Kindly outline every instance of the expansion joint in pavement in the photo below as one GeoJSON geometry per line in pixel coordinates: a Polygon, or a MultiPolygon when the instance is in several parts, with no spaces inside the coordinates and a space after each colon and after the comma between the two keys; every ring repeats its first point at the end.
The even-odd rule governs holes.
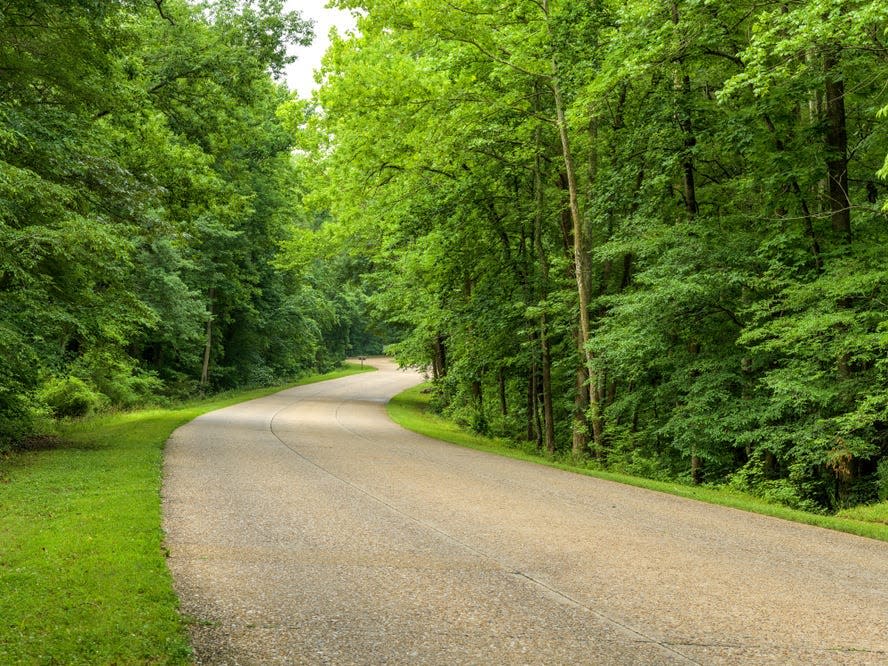
{"type": "Polygon", "coordinates": [[[636,636],[644,643],[654,644],[691,664],[702,665],[681,652],[675,649],[675,645],[654,638],[591,607],[563,592],[530,575],[520,571],[510,571],[512,575],[522,578],[536,586],[540,587],[548,593],[558,598],[564,603],[580,608],[591,614],[636,636]]]}

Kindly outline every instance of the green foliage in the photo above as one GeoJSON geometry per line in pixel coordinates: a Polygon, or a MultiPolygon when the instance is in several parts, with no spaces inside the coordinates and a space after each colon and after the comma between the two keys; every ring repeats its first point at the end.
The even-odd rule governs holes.
{"type": "Polygon", "coordinates": [[[69,376],[50,380],[39,391],[39,397],[50,409],[56,418],[83,417],[93,412],[103,404],[103,396],[92,389],[81,379],[75,376],[69,376]]]}
{"type": "Polygon", "coordinates": [[[41,377],[77,377],[89,388],[60,379],[42,390],[57,415],[93,410],[102,402],[121,408],[221,388],[271,383],[313,368],[330,368],[352,349],[348,336],[364,317],[360,299],[338,295],[336,275],[295,273],[276,262],[292,229],[312,224],[301,204],[301,176],[292,155],[294,133],[278,110],[294,104],[291,94],[274,80],[293,59],[288,46],[309,42],[312,28],[297,12],[284,12],[282,0],[140,3],[126,1],[65,3],[40,0],[5,3],[0,19],[0,231],[0,447],[6,448],[35,428],[41,405],[36,390],[41,377]],[[204,352],[209,343],[210,355],[204,368],[204,352]]]}
{"type": "Polygon", "coordinates": [[[34,351],[24,344],[21,334],[14,328],[7,326],[0,313],[0,359],[4,359],[0,366],[0,455],[11,448],[13,443],[21,439],[33,427],[32,406],[28,395],[36,388],[38,381],[38,368],[34,351]]]}
{"type": "Polygon", "coordinates": [[[124,354],[119,350],[93,349],[86,352],[70,365],[71,370],[81,377],[89,380],[90,385],[103,395],[114,405],[126,408],[130,408],[150,402],[153,397],[162,393],[163,383],[152,373],[144,370],[138,366],[135,360],[124,354]]]}
{"type": "Polygon", "coordinates": [[[663,478],[726,484],[806,509],[825,511],[877,498],[880,462],[888,455],[888,385],[885,374],[885,194],[885,132],[885,7],[871,0],[764,5],[746,2],[516,2],[507,6],[398,0],[350,1],[342,4],[362,10],[359,35],[336,41],[326,60],[319,115],[297,115],[312,150],[311,200],[330,214],[332,233],[366,263],[371,306],[400,336],[390,348],[402,362],[430,370],[443,412],[467,426],[533,442],[581,456],[587,444],[599,464],[663,478]],[[577,347],[582,287],[589,296],[589,342],[584,360],[577,347]],[[588,392],[582,385],[587,363],[592,374],[588,392]]]}

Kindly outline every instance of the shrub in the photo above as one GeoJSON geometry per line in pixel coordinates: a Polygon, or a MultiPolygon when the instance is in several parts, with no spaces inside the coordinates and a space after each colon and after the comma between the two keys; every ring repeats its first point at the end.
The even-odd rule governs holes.
{"type": "Polygon", "coordinates": [[[103,395],[94,391],[82,380],[74,376],[69,376],[61,379],[53,379],[46,383],[39,393],[39,397],[50,409],[56,418],[75,417],[85,416],[99,408],[105,400],[103,395]]]}
{"type": "Polygon", "coordinates": [[[73,364],[72,370],[78,377],[82,377],[102,395],[108,398],[111,404],[117,407],[129,408],[146,404],[152,401],[154,397],[163,390],[163,382],[153,373],[139,369],[135,361],[121,353],[95,350],[90,350],[73,364]]]}

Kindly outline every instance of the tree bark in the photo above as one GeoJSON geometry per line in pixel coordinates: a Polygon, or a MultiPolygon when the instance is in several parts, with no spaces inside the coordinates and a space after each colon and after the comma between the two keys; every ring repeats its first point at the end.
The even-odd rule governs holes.
{"type": "Polygon", "coordinates": [[[532,363],[528,377],[527,386],[527,426],[526,437],[527,441],[535,441],[539,449],[539,429],[537,426],[537,371],[536,364],[532,363]]]}
{"type": "MultiPolygon", "coordinates": [[[[596,445],[601,445],[603,425],[600,408],[594,388],[597,384],[593,361],[594,357],[589,347],[590,335],[590,326],[589,309],[591,286],[591,264],[589,250],[589,234],[580,211],[577,178],[571,143],[566,120],[566,111],[560,83],[560,70],[556,56],[553,52],[551,59],[551,73],[550,84],[555,106],[557,127],[561,144],[569,197],[569,208],[572,226],[573,240],[573,255],[578,298],[579,316],[579,334],[582,353],[589,379],[589,411],[593,434],[593,440],[596,445]]],[[[550,18],[548,0],[542,0],[542,9],[548,21],[550,18]]],[[[551,38],[551,24],[549,26],[551,38]]]]}
{"type": "Polygon", "coordinates": [[[215,288],[211,287],[208,291],[209,309],[209,314],[206,325],[205,340],[205,346],[200,381],[200,385],[205,388],[209,383],[209,371],[212,343],[212,327],[215,292],[215,288]]]}
{"type": "Polygon", "coordinates": [[[446,348],[443,336],[438,334],[435,339],[434,358],[435,374],[438,379],[443,378],[447,374],[446,357],[446,348]]]}
{"type": "MultiPolygon", "coordinates": [[[[589,380],[585,364],[580,363],[575,374],[574,425],[572,431],[572,452],[576,455],[584,455],[589,451],[588,432],[588,422],[587,415],[589,407],[589,380]]],[[[582,350],[578,349],[578,352],[582,358],[582,350]]],[[[576,342],[579,348],[579,335],[576,342]]]]}
{"type": "MultiPolygon", "coordinates": [[[[545,201],[542,177],[542,163],[541,156],[542,144],[540,127],[535,131],[535,141],[536,147],[534,163],[534,198],[535,204],[533,242],[540,270],[539,291],[540,301],[544,302],[548,295],[549,270],[548,261],[543,243],[543,222],[545,201]]],[[[554,429],[554,414],[552,397],[551,362],[547,317],[544,306],[539,317],[539,334],[541,358],[542,382],[543,430],[542,428],[543,444],[548,452],[554,453],[556,447],[554,429]]]]}
{"type": "Polygon", "coordinates": [[[580,211],[576,172],[567,125],[563,100],[557,78],[557,64],[553,57],[552,67],[553,71],[552,89],[556,108],[556,117],[562,149],[568,192],[573,241],[573,257],[578,297],[579,319],[579,343],[588,379],[590,421],[592,425],[593,442],[598,446],[602,441],[603,424],[600,412],[600,407],[595,389],[596,381],[593,363],[594,358],[588,344],[590,340],[590,326],[589,309],[591,285],[591,265],[589,251],[588,233],[580,211]]]}
{"type": "Polygon", "coordinates": [[[480,380],[475,379],[471,381],[470,386],[470,390],[474,404],[479,409],[483,407],[483,389],[482,384],[480,380]]]}
{"type": "Polygon", "coordinates": [[[541,343],[542,389],[543,423],[543,444],[546,450],[550,453],[554,453],[556,448],[554,426],[554,417],[552,395],[551,366],[551,358],[549,344],[547,339],[543,336],[541,343]]]}

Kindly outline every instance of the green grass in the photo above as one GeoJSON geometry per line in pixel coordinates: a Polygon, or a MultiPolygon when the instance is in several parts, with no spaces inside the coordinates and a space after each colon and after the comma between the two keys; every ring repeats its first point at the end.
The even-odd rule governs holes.
{"type": "Polygon", "coordinates": [[[729,507],[876,539],[888,542],[888,502],[877,505],[846,510],[834,516],[809,513],[766,501],[760,498],[728,489],[705,486],[693,486],[659,481],[596,469],[566,461],[554,459],[520,449],[505,440],[486,437],[464,430],[456,424],[431,413],[429,406],[431,394],[422,392],[429,386],[425,384],[407,390],[391,400],[388,406],[389,416],[402,427],[436,439],[495,454],[545,465],[594,477],[729,507]]]}
{"type": "MultiPolygon", "coordinates": [[[[205,412],[279,391],[281,387],[228,394],[170,409],[156,409],[105,415],[62,425],[59,439],[48,439],[26,451],[0,458],[0,664],[187,664],[191,661],[185,621],[180,615],[165,560],[162,540],[160,490],[163,445],[174,429],[205,412]]],[[[292,386],[361,372],[360,366],[352,365],[332,373],[307,377],[292,386]]]]}
{"type": "Polygon", "coordinates": [[[843,518],[882,524],[888,526],[888,501],[884,501],[873,505],[864,505],[842,510],[837,515],[843,518]]]}

